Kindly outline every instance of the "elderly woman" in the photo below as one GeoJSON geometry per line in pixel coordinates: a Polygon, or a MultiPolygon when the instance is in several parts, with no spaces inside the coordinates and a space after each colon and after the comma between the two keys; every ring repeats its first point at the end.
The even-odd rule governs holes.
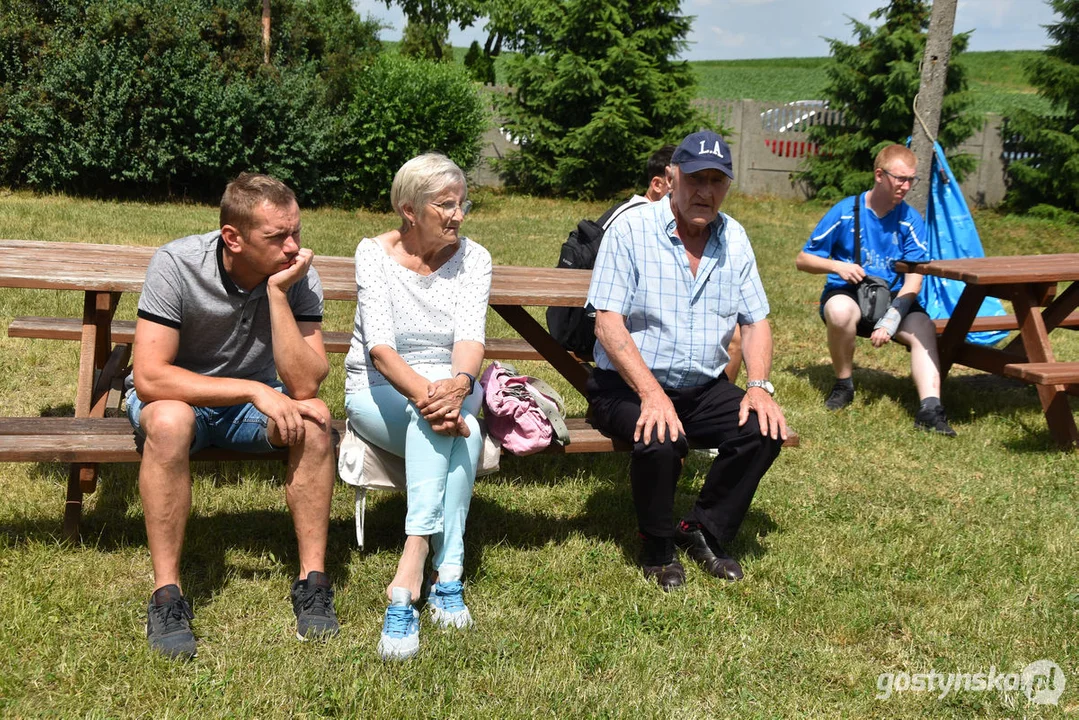
{"type": "Polygon", "coordinates": [[[420,596],[424,565],[429,549],[433,552],[433,577],[427,604],[436,625],[466,628],[473,622],[463,597],[464,532],[482,441],[476,417],[483,394],[476,380],[484,354],[485,322],[492,267],[489,251],[459,234],[460,224],[470,208],[463,171],[444,155],[430,153],[411,159],[398,170],[391,188],[391,204],[401,218],[400,227],[359,243],[355,257],[358,297],[352,342],[346,361],[346,412],[352,428],[367,442],[405,459],[407,486],[406,541],[396,574],[386,590],[389,600],[378,650],[384,659],[406,659],[419,648],[419,614],[412,602],[420,596]]]}

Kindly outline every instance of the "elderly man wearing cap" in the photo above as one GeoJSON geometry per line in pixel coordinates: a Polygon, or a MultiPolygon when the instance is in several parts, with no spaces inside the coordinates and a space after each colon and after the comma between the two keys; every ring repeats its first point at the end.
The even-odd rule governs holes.
{"type": "Polygon", "coordinates": [[[719,135],[705,130],[686,137],[673,154],[667,177],[672,191],[665,199],[627,211],[607,230],[593,273],[587,301],[596,308],[596,366],[588,386],[594,420],[602,430],[633,444],[629,473],[642,543],[640,562],[646,577],[655,579],[665,591],[681,586],[686,576],[675,551],[678,545],[710,575],[729,580],[740,580],[743,568],[724,549],[736,536],[762,476],[775,460],[788,433],[784,415],[772,397],[774,389],[769,381],[773,341],[767,318],[769,308],[749,240],[742,226],[719,210],[734,177],[729,146],[719,135]],[[689,443],[719,449],[697,500],[680,522],[674,522],[674,494],[689,443]],[[729,359],[727,348],[736,326],[740,326],[748,380],[746,392],[729,381],[724,371],[729,359]]]}

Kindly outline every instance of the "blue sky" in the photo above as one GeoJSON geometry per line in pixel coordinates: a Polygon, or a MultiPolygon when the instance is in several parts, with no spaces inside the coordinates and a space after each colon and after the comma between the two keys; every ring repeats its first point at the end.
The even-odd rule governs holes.
{"type": "MultiPolygon", "coordinates": [[[[852,36],[848,16],[867,23],[872,11],[887,4],[885,0],[829,0],[825,2],[800,0],[683,0],[682,12],[695,16],[688,49],[682,57],[689,60],[765,58],[770,57],[816,57],[828,55],[827,37],[850,42],[852,36]]],[[[974,51],[995,50],[1042,49],[1050,42],[1043,26],[1055,22],[1050,6],[1040,0],[959,0],[955,23],[956,32],[973,30],[969,49],[974,51]]],[[[383,0],[353,0],[353,6],[364,16],[371,15],[390,27],[382,32],[383,40],[399,40],[404,26],[404,18],[396,6],[388,10],[383,0]]],[[[463,30],[451,26],[451,42],[457,46],[466,46],[476,38],[482,43],[486,36],[481,25],[463,30]]]]}

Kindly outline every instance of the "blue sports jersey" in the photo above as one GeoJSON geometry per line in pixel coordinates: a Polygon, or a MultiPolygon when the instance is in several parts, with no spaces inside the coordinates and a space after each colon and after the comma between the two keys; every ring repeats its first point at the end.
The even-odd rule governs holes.
{"type": "MultiPolygon", "coordinates": [[[[861,202],[861,264],[867,273],[885,279],[894,293],[902,286],[903,279],[894,269],[895,262],[902,259],[917,262],[930,260],[923,221],[919,213],[904,201],[882,217],[878,217],[867,205],[867,192],[861,202]]],[[[844,262],[854,262],[854,195],[842,200],[830,209],[817,225],[803,249],[808,254],[844,262]]],[[[839,275],[828,273],[823,292],[849,285],[839,275]]]]}

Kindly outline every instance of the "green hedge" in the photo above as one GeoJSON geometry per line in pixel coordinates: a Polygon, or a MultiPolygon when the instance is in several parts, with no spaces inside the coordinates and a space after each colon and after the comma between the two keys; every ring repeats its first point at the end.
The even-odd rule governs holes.
{"type": "Polygon", "coordinates": [[[482,127],[468,126],[472,135],[462,136],[462,119],[417,111],[403,116],[423,123],[407,134],[410,142],[377,143],[406,134],[395,130],[401,119],[370,110],[381,105],[362,100],[397,93],[423,104],[429,102],[432,88],[454,92],[458,108],[471,101],[477,112],[481,102],[467,80],[456,82],[430,63],[413,63],[408,77],[388,76],[379,55],[378,23],[361,21],[346,0],[276,0],[272,5],[271,64],[263,64],[260,3],[235,0],[7,0],[0,8],[0,185],[101,196],[185,196],[216,201],[225,183],[242,170],[269,171],[294,187],[304,204],[367,204],[379,202],[401,160],[436,145],[467,164],[474,160],[482,127]]]}
{"type": "Polygon", "coordinates": [[[393,176],[402,164],[419,153],[431,150],[442,151],[463,168],[471,168],[479,158],[480,138],[488,123],[487,113],[474,85],[460,67],[386,54],[361,76],[349,108],[342,151],[347,169],[344,179],[345,187],[371,189],[364,198],[345,197],[345,203],[369,204],[377,198],[377,205],[388,207],[390,183],[381,180],[393,176]]]}

